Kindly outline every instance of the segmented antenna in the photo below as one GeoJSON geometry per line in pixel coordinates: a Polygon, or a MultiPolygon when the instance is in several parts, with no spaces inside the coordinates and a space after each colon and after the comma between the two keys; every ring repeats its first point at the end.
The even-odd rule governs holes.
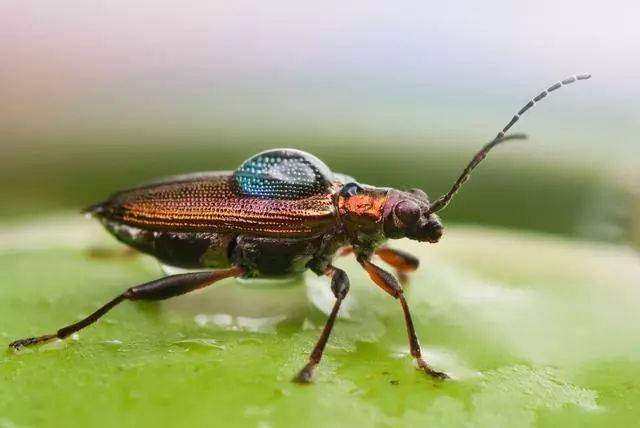
{"type": "Polygon", "coordinates": [[[476,167],[487,155],[492,148],[501,143],[509,140],[518,139],[526,139],[526,134],[516,134],[506,135],[507,131],[517,122],[524,113],[552,92],[562,87],[577,81],[590,79],[591,75],[587,74],[582,74],[567,78],[551,86],[533,98],[520,109],[496,136],[493,140],[484,146],[473,158],[449,191],[431,204],[429,213],[433,213],[444,209],[449,203],[453,197],[462,186],[469,178],[471,173],[476,167]]]}

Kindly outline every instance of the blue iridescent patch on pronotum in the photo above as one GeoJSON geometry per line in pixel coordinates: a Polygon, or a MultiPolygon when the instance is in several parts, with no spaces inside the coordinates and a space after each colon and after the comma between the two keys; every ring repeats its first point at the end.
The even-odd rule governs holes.
{"type": "Polygon", "coordinates": [[[330,188],[333,175],[328,167],[319,159],[307,153],[293,149],[274,149],[257,154],[245,161],[234,173],[234,178],[241,194],[258,197],[282,199],[298,199],[326,192],[330,188]]]}

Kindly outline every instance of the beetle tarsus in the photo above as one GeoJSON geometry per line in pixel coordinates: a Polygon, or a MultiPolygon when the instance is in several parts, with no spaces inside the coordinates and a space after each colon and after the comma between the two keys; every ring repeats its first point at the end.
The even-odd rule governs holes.
{"type": "Polygon", "coordinates": [[[441,380],[446,380],[451,379],[451,377],[445,373],[434,370],[427,366],[422,369],[426,372],[425,373],[436,379],[441,380]]]}
{"type": "Polygon", "coordinates": [[[421,358],[423,357],[419,357],[415,359],[417,359],[417,364],[418,362],[419,369],[423,370],[424,372],[435,379],[444,380],[450,379],[450,376],[443,372],[440,372],[433,369],[421,358]]]}
{"type": "Polygon", "coordinates": [[[296,376],[293,380],[294,382],[302,384],[307,384],[311,382],[313,374],[313,371],[316,365],[315,363],[309,362],[296,376]]]}
{"type": "Polygon", "coordinates": [[[37,337],[33,337],[17,340],[10,343],[9,347],[17,351],[27,347],[47,342],[54,339],[58,338],[57,334],[48,334],[50,335],[45,335],[37,337]]]}

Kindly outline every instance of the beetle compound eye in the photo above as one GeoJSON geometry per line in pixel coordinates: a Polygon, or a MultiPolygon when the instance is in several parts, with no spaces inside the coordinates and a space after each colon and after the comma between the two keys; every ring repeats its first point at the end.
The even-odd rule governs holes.
{"type": "Polygon", "coordinates": [[[400,201],[394,208],[394,213],[396,217],[406,225],[409,225],[417,222],[420,217],[421,213],[420,207],[415,203],[411,201],[400,201]]]}
{"type": "Polygon", "coordinates": [[[361,192],[362,191],[362,187],[356,183],[348,183],[341,189],[340,194],[341,196],[346,197],[354,196],[361,192]]]}

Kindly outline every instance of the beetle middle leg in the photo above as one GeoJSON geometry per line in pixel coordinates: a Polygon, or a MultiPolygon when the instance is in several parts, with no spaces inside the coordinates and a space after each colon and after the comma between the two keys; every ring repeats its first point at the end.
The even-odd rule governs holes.
{"type": "Polygon", "coordinates": [[[17,350],[27,346],[43,343],[55,339],[63,339],[80,330],[94,323],[114,307],[125,300],[161,300],[181,295],[210,285],[224,278],[241,276],[245,271],[241,268],[232,268],[223,270],[180,274],[169,276],[130,288],[85,318],[75,323],[59,329],[56,333],[13,341],[9,346],[17,350]]]}
{"type": "Polygon", "coordinates": [[[331,277],[331,289],[336,298],[334,305],[327,321],[324,327],[320,337],[309,357],[309,361],[297,375],[294,379],[295,382],[302,383],[307,383],[311,380],[314,368],[318,365],[322,357],[323,352],[331,332],[341,304],[348,292],[350,284],[349,279],[344,271],[329,265],[325,273],[331,277]]]}
{"type": "Polygon", "coordinates": [[[358,261],[377,285],[389,294],[400,301],[404,315],[408,336],[411,355],[415,358],[419,368],[423,370],[434,378],[445,379],[450,378],[447,374],[434,370],[424,361],[419,343],[408,305],[404,296],[402,287],[393,275],[374,264],[370,262],[367,257],[358,257],[358,261]]]}

